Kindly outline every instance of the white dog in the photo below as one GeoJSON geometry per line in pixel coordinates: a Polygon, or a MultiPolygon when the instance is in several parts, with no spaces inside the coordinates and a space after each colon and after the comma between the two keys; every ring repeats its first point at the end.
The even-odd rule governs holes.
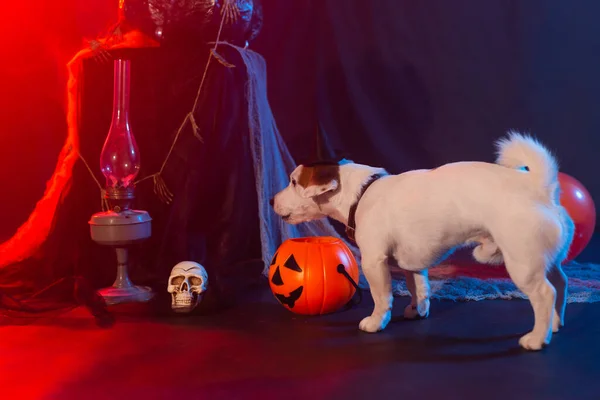
{"type": "Polygon", "coordinates": [[[372,314],[360,322],[359,328],[367,333],[383,330],[391,319],[392,299],[390,264],[396,264],[404,271],[412,300],[403,312],[406,318],[423,318],[429,315],[430,295],[427,269],[437,264],[460,246],[477,244],[473,252],[474,258],[483,263],[504,263],[513,281],[530,300],[535,318],[533,330],[520,338],[519,343],[524,349],[539,350],[563,324],[567,290],[567,278],[561,267],[573,238],[574,224],[559,202],[558,168],[556,161],[549,151],[533,138],[510,131],[508,137],[497,142],[498,154],[497,163],[471,162],[450,163],[433,170],[417,170],[390,176],[382,169],[352,163],[301,165],[292,172],[289,186],[276,195],[272,202],[275,212],[291,225],[329,216],[347,225],[349,236],[354,237],[361,252],[363,271],[370,287],[375,306],[372,314]]]}

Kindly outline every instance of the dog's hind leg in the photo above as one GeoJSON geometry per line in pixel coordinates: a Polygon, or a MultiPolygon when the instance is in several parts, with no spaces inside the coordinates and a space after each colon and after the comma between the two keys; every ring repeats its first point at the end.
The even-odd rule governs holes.
{"type": "Polygon", "coordinates": [[[411,303],[407,305],[404,311],[404,319],[410,319],[425,318],[429,316],[430,300],[430,287],[428,277],[428,270],[414,272],[405,270],[406,284],[411,296],[411,303]]]}
{"type": "MultiPolygon", "coordinates": [[[[556,290],[550,283],[546,277],[546,269],[542,259],[535,264],[528,264],[520,263],[507,259],[505,263],[508,272],[515,285],[530,299],[534,314],[534,326],[532,331],[520,338],[519,343],[522,347],[528,350],[540,350],[544,344],[549,344],[552,336],[552,321],[554,313],[556,294],[556,290]]],[[[535,261],[531,260],[530,263],[535,261]]]]}
{"type": "Polygon", "coordinates": [[[549,269],[547,273],[548,279],[556,290],[557,295],[555,307],[555,312],[553,322],[553,332],[556,333],[564,324],[564,318],[568,289],[568,279],[562,268],[561,264],[566,258],[574,236],[574,224],[568,213],[563,207],[558,207],[557,212],[561,225],[561,231],[560,244],[557,257],[554,263],[549,269]]]}
{"type": "Polygon", "coordinates": [[[556,300],[552,331],[555,333],[564,325],[564,319],[568,289],[568,279],[561,266],[560,263],[555,263],[549,270],[547,274],[548,279],[554,287],[556,291],[556,300]]]}
{"type": "Polygon", "coordinates": [[[382,253],[378,256],[362,253],[362,266],[363,272],[369,284],[371,294],[373,298],[375,306],[371,316],[366,317],[360,322],[359,327],[362,331],[373,333],[385,329],[391,318],[391,312],[393,304],[393,299],[391,283],[391,276],[387,261],[387,257],[382,253]]]}

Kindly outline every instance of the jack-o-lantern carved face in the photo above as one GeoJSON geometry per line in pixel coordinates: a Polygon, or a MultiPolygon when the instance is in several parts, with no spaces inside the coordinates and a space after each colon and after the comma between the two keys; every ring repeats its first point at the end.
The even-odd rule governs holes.
{"type": "Polygon", "coordinates": [[[283,243],[272,259],[269,272],[269,283],[275,297],[284,307],[296,313],[309,315],[322,314],[336,311],[349,302],[355,292],[355,288],[347,277],[348,276],[356,282],[358,281],[358,267],[356,261],[347,246],[339,239],[331,237],[291,239],[283,243]],[[348,274],[340,273],[339,267],[348,274]]]}
{"type": "MultiPolygon", "coordinates": [[[[301,284],[291,291],[290,291],[288,296],[278,293],[274,293],[276,297],[282,304],[286,305],[290,308],[294,308],[296,302],[303,293],[304,287],[301,283],[299,278],[302,278],[302,269],[298,264],[293,254],[290,254],[283,264],[284,272],[288,286],[301,284]]],[[[276,268],[270,280],[271,284],[280,287],[285,286],[282,276],[280,266],[276,265],[277,261],[277,253],[276,253],[271,263],[271,268],[276,268]]]]}

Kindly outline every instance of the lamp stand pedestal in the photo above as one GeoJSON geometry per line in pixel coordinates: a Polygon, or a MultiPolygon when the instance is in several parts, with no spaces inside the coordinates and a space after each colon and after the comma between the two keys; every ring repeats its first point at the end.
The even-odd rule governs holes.
{"type": "Polygon", "coordinates": [[[108,305],[132,302],[148,302],[153,296],[152,288],[132,284],[128,274],[129,258],[129,246],[151,237],[151,218],[146,211],[128,209],[120,212],[111,211],[94,214],[89,222],[92,240],[102,245],[110,246],[115,248],[117,259],[117,276],[112,286],[99,291],[108,305]]]}

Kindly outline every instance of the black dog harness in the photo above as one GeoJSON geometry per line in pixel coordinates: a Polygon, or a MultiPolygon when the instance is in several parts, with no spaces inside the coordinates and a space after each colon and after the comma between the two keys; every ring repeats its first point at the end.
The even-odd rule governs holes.
{"type": "Polygon", "coordinates": [[[379,173],[377,174],[371,175],[369,179],[364,183],[358,196],[356,200],[352,205],[350,209],[349,214],[348,221],[346,229],[346,233],[349,239],[355,242],[355,238],[356,224],[355,216],[359,202],[369,187],[375,182],[381,178],[388,175],[385,173],[379,173]]]}

